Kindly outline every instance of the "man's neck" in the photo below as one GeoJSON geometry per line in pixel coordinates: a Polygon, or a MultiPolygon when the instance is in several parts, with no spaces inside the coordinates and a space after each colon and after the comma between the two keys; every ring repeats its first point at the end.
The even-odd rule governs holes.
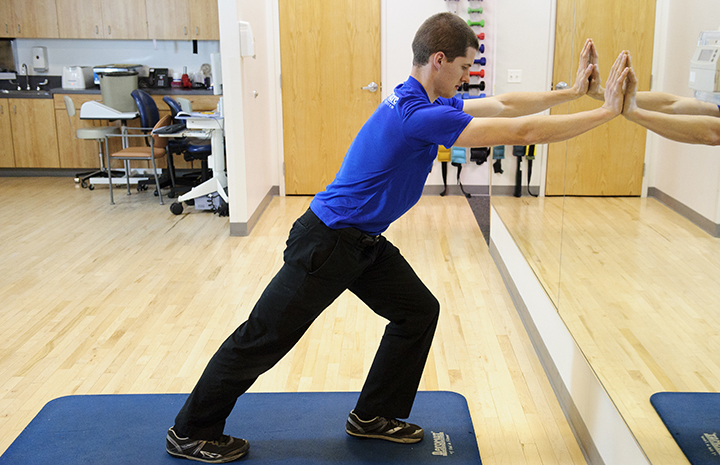
{"type": "Polygon", "coordinates": [[[421,84],[425,90],[431,103],[434,102],[439,96],[433,92],[431,84],[433,80],[432,77],[432,71],[430,66],[426,65],[424,66],[413,66],[410,76],[417,80],[421,84]]]}

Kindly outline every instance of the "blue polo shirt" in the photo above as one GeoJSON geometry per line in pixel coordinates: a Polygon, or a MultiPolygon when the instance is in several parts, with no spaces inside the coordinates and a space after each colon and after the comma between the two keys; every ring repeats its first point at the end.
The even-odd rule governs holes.
{"type": "Polygon", "coordinates": [[[423,188],[437,154],[439,144],[450,148],[473,117],[463,112],[463,100],[439,98],[431,103],[422,85],[410,76],[407,81],[397,86],[392,94],[385,99],[361,129],[351,145],[333,182],[314,197],[309,208],[330,228],[354,227],[372,235],[379,234],[387,229],[391,223],[408,211],[421,197],[423,188]]]}

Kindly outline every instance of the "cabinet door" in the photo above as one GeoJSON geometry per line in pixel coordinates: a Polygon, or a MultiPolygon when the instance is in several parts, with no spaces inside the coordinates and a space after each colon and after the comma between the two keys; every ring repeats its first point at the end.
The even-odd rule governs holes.
{"type": "Polygon", "coordinates": [[[188,2],[185,0],[146,0],[146,4],[148,23],[148,36],[150,39],[173,40],[189,40],[193,38],[191,35],[188,11],[188,2]]]}
{"type": "Polygon", "coordinates": [[[109,39],[148,39],[146,8],[144,0],[102,0],[102,10],[104,30],[104,38],[109,39]]]}
{"type": "Polygon", "coordinates": [[[14,21],[12,13],[12,8],[11,3],[7,0],[0,0],[0,38],[5,37],[14,37],[13,30],[14,32],[14,21]]]}
{"type": "Polygon", "coordinates": [[[200,40],[219,40],[219,21],[217,0],[194,0],[189,2],[189,10],[192,38],[200,40]]]}
{"type": "Polygon", "coordinates": [[[104,38],[103,31],[101,0],[56,0],[57,4],[59,37],[70,39],[89,39],[104,38]]]}
{"type": "Polygon", "coordinates": [[[12,133],[8,103],[8,99],[0,99],[0,140],[3,143],[0,143],[0,167],[2,168],[15,167],[13,144],[12,143],[12,133]]]}
{"type": "Polygon", "coordinates": [[[19,168],[60,168],[58,153],[57,137],[53,99],[9,99],[10,115],[13,137],[13,143],[15,155],[15,165],[19,168]]]}
{"type": "Polygon", "coordinates": [[[12,9],[15,22],[15,37],[28,38],[58,38],[58,24],[56,0],[12,0],[12,9]]]}

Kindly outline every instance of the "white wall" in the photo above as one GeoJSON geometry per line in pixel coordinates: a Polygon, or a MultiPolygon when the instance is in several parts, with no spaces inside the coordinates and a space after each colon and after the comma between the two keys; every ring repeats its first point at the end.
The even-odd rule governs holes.
{"type": "Polygon", "coordinates": [[[210,63],[210,54],[219,51],[219,41],[198,41],[198,54],[192,54],[192,41],[112,40],[31,39],[16,39],[15,60],[18,71],[23,63],[27,64],[30,75],[61,75],[64,66],[95,66],[115,63],[130,64],[141,64],[149,67],[168,68],[181,73],[186,66],[189,74],[193,74],[199,71],[203,63],[210,63]],[[32,48],[36,46],[44,46],[47,50],[49,70],[45,72],[35,72],[32,68],[32,48]]]}
{"type": "Polygon", "coordinates": [[[221,50],[223,73],[223,91],[231,233],[234,225],[246,226],[272,187],[280,184],[276,161],[282,156],[275,142],[281,130],[276,126],[277,118],[275,103],[280,94],[275,66],[276,50],[274,24],[272,12],[273,2],[269,0],[257,0],[253,2],[238,0],[218,0],[220,19],[221,50]],[[250,22],[255,40],[255,57],[240,57],[239,20],[250,22]]]}
{"type": "MultiPolygon", "coordinates": [[[[715,223],[720,223],[720,147],[697,146],[672,142],[649,132],[646,159],[648,166],[648,186],[657,188],[715,223]]],[[[704,30],[717,30],[720,25],[720,3],[716,0],[658,0],[658,24],[656,28],[656,46],[654,60],[654,90],[689,97],[693,97],[688,85],[690,59],[697,43],[699,33],[704,30]]]]}
{"type": "MultiPolygon", "coordinates": [[[[494,36],[495,58],[494,94],[518,91],[539,91],[550,89],[551,63],[548,59],[548,52],[554,31],[553,0],[489,0],[484,3],[487,38],[494,36]],[[507,69],[521,69],[523,78],[521,83],[507,83],[507,69]]],[[[406,79],[410,72],[412,61],[411,43],[417,29],[426,18],[435,13],[448,10],[450,2],[442,0],[383,0],[383,39],[382,43],[383,59],[383,96],[387,96],[395,86],[406,79]]],[[[480,166],[470,162],[463,168],[462,179],[464,185],[487,185],[492,159],[480,166]]],[[[492,185],[515,185],[516,160],[509,155],[503,163],[504,174],[493,174],[492,185]]],[[[428,186],[443,184],[438,161],[427,181],[428,186]]],[[[544,154],[540,150],[533,173],[533,186],[539,185],[541,158],[544,154]]],[[[456,170],[450,167],[447,184],[454,184],[456,170]]],[[[469,4],[466,0],[457,1],[460,12],[466,11],[469,4]]],[[[486,40],[487,44],[493,44],[493,40],[486,40]]]]}

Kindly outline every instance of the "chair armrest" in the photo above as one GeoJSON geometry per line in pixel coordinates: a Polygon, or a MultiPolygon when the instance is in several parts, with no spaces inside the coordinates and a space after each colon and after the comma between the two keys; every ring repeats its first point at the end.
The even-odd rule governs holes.
{"type": "Polygon", "coordinates": [[[152,134],[107,134],[106,137],[125,138],[145,138],[152,137],[152,134]]]}

